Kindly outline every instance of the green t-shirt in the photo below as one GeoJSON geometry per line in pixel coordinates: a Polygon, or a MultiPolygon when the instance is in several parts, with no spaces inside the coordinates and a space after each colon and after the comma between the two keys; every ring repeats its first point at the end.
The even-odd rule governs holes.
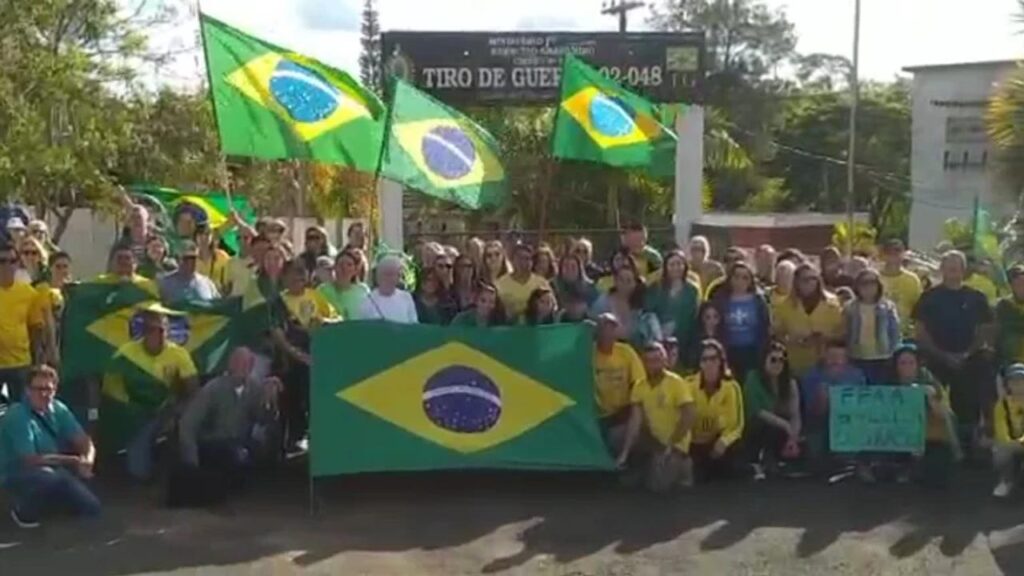
{"type": "Polygon", "coordinates": [[[344,320],[351,320],[359,318],[359,312],[370,291],[369,287],[365,284],[360,282],[349,285],[349,287],[343,290],[338,290],[334,284],[321,284],[317,289],[334,307],[341,315],[344,320]]]}
{"type": "Polygon", "coordinates": [[[82,428],[69,409],[61,401],[54,399],[50,411],[36,417],[26,403],[15,403],[3,418],[0,418],[0,482],[20,469],[24,456],[54,454],[61,452],[61,447],[66,445],[83,432],[82,428]],[[45,420],[45,425],[39,420],[45,420]]]}
{"type": "MultiPolygon", "coordinates": [[[[789,415],[780,414],[779,397],[763,384],[760,372],[755,370],[750,372],[744,381],[743,390],[743,396],[745,415],[748,422],[757,418],[761,411],[766,411],[785,418],[789,415]]],[[[780,386],[785,384],[780,382],[780,386]]]]}

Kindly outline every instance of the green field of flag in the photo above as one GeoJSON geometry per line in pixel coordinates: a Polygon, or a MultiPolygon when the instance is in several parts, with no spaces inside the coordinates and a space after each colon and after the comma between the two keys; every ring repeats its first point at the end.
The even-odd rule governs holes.
{"type": "Polygon", "coordinates": [[[614,467],[598,429],[594,397],[591,330],[578,325],[481,329],[396,324],[384,322],[346,322],[324,327],[314,334],[311,400],[311,472],[317,476],[383,471],[486,468],[573,470],[606,470],[614,467]]]}
{"type": "Polygon", "coordinates": [[[500,204],[507,190],[507,175],[501,162],[498,144],[488,132],[469,118],[399,79],[395,79],[380,172],[382,176],[438,198],[456,203],[468,209],[476,209],[500,204]]]}
{"type": "MultiPolygon", "coordinates": [[[[247,223],[255,223],[256,213],[248,199],[244,197],[232,196],[220,191],[208,191],[192,194],[168,187],[141,185],[127,187],[130,193],[149,197],[160,206],[167,219],[164,224],[168,234],[174,235],[173,216],[178,208],[185,203],[205,212],[211,229],[216,231],[227,225],[233,208],[247,223]]],[[[239,250],[239,238],[237,229],[232,228],[220,234],[221,239],[231,252],[237,254],[239,250]]]]}
{"type": "Polygon", "coordinates": [[[269,159],[302,159],[348,166],[368,172],[377,170],[383,131],[384,107],[378,98],[348,74],[315,60],[253,37],[204,14],[201,23],[210,87],[222,147],[224,154],[269,159]]]}
{"type": "Polygon", "coordinates": [[[674,174],[677,139],[670,125],[662,123],[672,115],[663,113],[659,107],[608,78],[576,56],[566,55],[563,62],[561,95],[552,142],[552,155],[558,158],[587,161],[620,167],[641,168],[650,175],[656,177],[668,177],[674,174]]]}

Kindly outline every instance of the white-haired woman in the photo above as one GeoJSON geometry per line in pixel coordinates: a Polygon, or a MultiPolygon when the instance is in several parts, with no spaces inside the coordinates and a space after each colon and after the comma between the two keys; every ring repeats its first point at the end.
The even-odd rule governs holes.
{"type": "Polygon", "coordinates": [[[359,319],[377,320],[381,319],[397,323],[414,324],[419,323],[415,303],[410,293],[398,288],[404,264],[401,259],[396,256],[386,256],[377,265],[375,270],[376,280],[376,286],[361,304],[359,319]]]}

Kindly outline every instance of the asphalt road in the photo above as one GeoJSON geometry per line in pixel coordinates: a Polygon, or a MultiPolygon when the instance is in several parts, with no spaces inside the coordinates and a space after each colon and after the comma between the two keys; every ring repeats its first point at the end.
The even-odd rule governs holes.
{"type": "Polygon", "coordinates": [[[100,491],[109,508],[104,518],[93,524],[56,519],[35,531],[21,530],[0,518],[0,575],[48,575],[221,574],[429,575],[492,574],[639,576],[662,574],[754,575],[954,574],[959,575],[1024,574],[1024,499],[1003,503],[989,499],[990,482],[983,473],[968,474],[951,490],[936,492],[909,485],[862,486],[852,482],[831,486],[811,480],[702,486],[687,494],[664,497],[624,491],[611,478],[590,475],[464,474],[394,475],[336,479],[317,484],[317,513],[311,516],[305,481],[297,474],[270,479],[217,510],[169,510],[157,507],[158,490],[107,482],[100,491]]]}

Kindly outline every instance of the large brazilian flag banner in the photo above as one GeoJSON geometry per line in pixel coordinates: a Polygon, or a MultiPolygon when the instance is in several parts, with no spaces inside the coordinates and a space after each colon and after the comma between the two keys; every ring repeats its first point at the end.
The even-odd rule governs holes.
{"type": "Polygon", "coordinates": [[[311,472],[315,476],[387,471],[490,468],[573,470],[605,470],[614,467],[598,430],[594,400],[591,333],[586,327],[577,325],[486,329],[393,324],[381,322],[347,322],[325,327],[314,335],[311,401],[311,472]]]}

